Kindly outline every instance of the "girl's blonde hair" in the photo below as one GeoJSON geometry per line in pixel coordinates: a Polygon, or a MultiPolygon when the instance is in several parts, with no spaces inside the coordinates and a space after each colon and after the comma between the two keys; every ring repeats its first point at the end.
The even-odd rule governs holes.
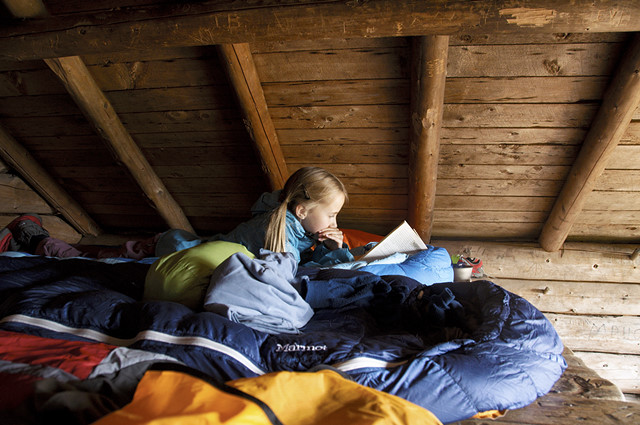
{"type": "Polygon", "coordinates": [[[272,211],[266,231],[265,238],[265,248],[273,252],[284,252],[286,248],[286,213],[288,209],[295,214],[295,209],[299,204],[310,210],[319,204],[328,203],[340,194],[344,195],[346,203],[348,197],[346,189],[341,181],[334,175],[325,169],[317,167],[304,167],[299,169],[288,178],[280,195],[281,206],[272,211]]]}

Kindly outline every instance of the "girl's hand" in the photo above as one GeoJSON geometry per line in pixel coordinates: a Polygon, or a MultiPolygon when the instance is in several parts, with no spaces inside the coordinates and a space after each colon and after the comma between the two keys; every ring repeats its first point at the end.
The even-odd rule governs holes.
{"type": "Polygon", "coordinates": [[[331,250],[342,248],[343,244],[343,232],[336,228],[327,228],[320,230],[317,234],[317,240],[331,250]]]}

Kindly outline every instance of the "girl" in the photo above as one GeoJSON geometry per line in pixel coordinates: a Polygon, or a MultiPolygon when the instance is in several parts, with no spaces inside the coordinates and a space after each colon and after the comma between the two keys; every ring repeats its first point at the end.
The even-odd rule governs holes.
{"type": "Polygon", "coordinates": [[[324,169],[317,167],[305,167],[298,170],[288,178],[283,189],[270,193],[264,193],[251,209],[253,215],[252,219],[239,225],[230,233],[202,239],[182,230],[171,230],[161,235],[156,246],[156,255],[161,256],[180,250],[198,245],[202,242],[219,240],[238,243],[244,246],[255,255],[259,255],[261,248],[276,252],[291,252],[299,263],[326,265],[355,260],[343,242],[343,235],[337,226],[337,216],[348,197],[347,192],[343,184],[335,175],[324,169]]]}
{"type": "MultiPolygon", "coordinates": [[[[300,169],[288,179],[283,190],[280,194],[280,204],[271,214],[265,234],[265,248],[274,252],[293,252],[297,259],[302,259],[296,254],[305,255],[310,254],[309,250],[314,244],[318,243],[317,251],[313,257],[319,261],[328,251],[335,251],[343,248],[343,235],[337,226],[337,216],[348,197],[346,189],[339,179],[324,169],[315,167],[306,167],[300,169]]],[[[352,261],[352,258],[343,258],[343,260],[352,261]]]]}
{"type": "Polygon", "coordinates": [[[343,235],[337,226],[337,216],[347,198],[347,192],[340,180],[326,170],[315,167],[306,167],[298,170],[288,179],[283,189],[262,195],[252,208],[254,215],[252,219],[237,226],[232,232],[204,240],[181,230],[171,230],[161,235],[156,248],[156,255],[161,256],[149,268],[145,281],[144,299],[155,299],[175,301],[194,309],[201,307],[214,269],[235,253],[241,253],[250,258],[261,257],[269,252],[290,252],[298,263],[308,266],[325,266],[354,260],[348,248],[343,246],[343,235]],[[269,251],[260,253],[264,247],[269,251]]]}

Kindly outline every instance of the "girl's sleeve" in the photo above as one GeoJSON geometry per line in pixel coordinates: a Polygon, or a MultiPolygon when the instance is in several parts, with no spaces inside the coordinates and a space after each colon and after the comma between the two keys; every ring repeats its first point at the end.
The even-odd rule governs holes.
{"type": "Polygon", "coordinates": [[[341,263],[345,263],[355,261],[353,256],[347,247],[334,250],[330,250],[321,244],[315,248],[311,256],[311,260],[303,265],[308,266],[320,266],[325,267],[341,263]]]}

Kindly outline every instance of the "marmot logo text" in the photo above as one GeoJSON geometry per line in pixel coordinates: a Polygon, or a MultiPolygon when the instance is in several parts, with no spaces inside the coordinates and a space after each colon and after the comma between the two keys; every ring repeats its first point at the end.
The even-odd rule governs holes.
{"type": "Polygon", "coordinates": [[[293,344],[277,344],[276,352],[289,352],[310,351],[327,351],[327,345],[300,345],[295,343],[293,344]]]}

